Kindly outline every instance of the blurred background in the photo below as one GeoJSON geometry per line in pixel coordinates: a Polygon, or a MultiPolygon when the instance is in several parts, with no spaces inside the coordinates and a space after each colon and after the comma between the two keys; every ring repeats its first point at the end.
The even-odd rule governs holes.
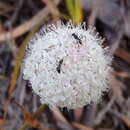
{"type": "Polygon", "coordinates": [[[130,128],[130,0],[0,0],[0,130],[129,130],[130,128]],[[113,73],[113,77],[110,81],[110,89],[108,93],[105,93],[100,103],[96,104],[92,104],[88,105],[83,108],[79,109],[71,110],[55,108],[56,109],[51,109],[45,105],[40,105],[39,98],[36,94],[34,94],[29,86],[29,82],[22,80],[22,73],[20,73],[20,67],[25,53],[25,49],[30,40],[41,27],[45,28],[46,24],[54,23],[61,19],[64,23],[71,19],[76,26],[84,21],[89,25],[96,27],[101,36],[105,38],[104,45],[109,46],[110,50],[114,57],[113,60],[113,67],[115,71],[113,73]]]}

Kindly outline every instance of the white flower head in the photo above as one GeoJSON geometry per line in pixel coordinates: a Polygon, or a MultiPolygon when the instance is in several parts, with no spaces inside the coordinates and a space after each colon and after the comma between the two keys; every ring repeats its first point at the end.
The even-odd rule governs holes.
{"type": "Polygon", "coordinates": [[[47,104],[52,107],[62,107],[60,108],[66,107],[70,109],[82,107],[87,104],[89,104],[92,102],[98,102],[101,97],[103,92],[107,90],[108,86],[108,79],[110,78],[112,69],[111,64],[112,56],[108,52],[108,48],[103,48],[102,45],[103,40],[99,37],[97,33],[95,33],[95,29],[91,27],[92,28],[85,29],[85,22],[81,25],[77,26],[72,25],[69,21],[66,25],[62,23],[58,23],[55,25],[51,25],[38,33],[34,39],[32,39],[27,50],[26,56],[24,60],[23,71],[24,79],[30,81],[33,90],[36,94],[40,96],[41,104],[47,104]]]}

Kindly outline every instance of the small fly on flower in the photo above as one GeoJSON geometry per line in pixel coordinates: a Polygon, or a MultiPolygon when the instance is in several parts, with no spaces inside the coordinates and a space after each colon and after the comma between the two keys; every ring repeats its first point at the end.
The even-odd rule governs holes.
{"type": "Polygon", "coordinates": [[[74,33],[72,33],[72,36],[80,43],[78,44],[82,44],[82,42],[80,38],[74,33]]]}
{"type": "Polygon", "coordinates": [[[62,58],[59,62],[59,63],[56,69],[59,74],[61,71],[61,66],[63,62],[63,60],[62,58]]]}

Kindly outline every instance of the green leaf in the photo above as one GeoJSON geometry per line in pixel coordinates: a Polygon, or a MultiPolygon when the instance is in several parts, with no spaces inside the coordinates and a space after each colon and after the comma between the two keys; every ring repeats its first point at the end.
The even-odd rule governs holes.
{"type": "Polygon", "coordinates": [[[81,23],[83,18],[83,14],[82,10],[81,1],[79,0],[75,0],[75,23],[77,24],[81,23]]]}
{"type": "Polygon", "coordinates": [[[81,1],[79,0],[66,0],[66,4],[68,12],[70,16],[70,17],[75,24],[80,24],[81,23],[83,18],[83,14],[82,10],[81,1]]]}
{"type": "Polygon", "coordinates": [[[66,0],[66,3],[67,9],[72,20],[74,20],[74,17],[75,13],[73,0],[66,0]]]}

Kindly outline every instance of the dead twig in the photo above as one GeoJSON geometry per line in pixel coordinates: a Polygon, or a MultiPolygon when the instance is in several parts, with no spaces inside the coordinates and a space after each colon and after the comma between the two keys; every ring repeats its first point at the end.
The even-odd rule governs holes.
{"type": "Polygon", "coordinates": [[[16,8],[10,20],[9,21],[10,25],[13,25],[14,23],[15,22],[20,10],[22,7],[24,3],[24,0],[19,0],[16,6],[16,8]]]}
{"type": "Polygon", "coordinates": [[[113,74],[113,75],[118,76],[124,78],[130,78],[130,74],[126,72],[118,72],[114,71],[113,74]]]}
{"type": "Polygon", "coordinates": [[[109,84],[111,86],[113,94],[117,99],[116,101],[119,101],[121,104],[124,100],[123,93],[123,89],[125,89],[125,87],[124,83],[118,80],[113,76],[114,77],[110,79],[109,84]]]}
{"type": "Polygon", "coordinates": [[[80,124],[76,122],[72,122],[71,124],[73,124],[71,125],[79,129],[80,130],[93,130],[93,129],[89,127],[82,124],[80,124]]]}
{"type": "Polygon", "coordinates": [[[57,125],[62,128],[64,128],[64,130],[72,130],[72,126],[71,125],[62,114],[58,108],[52,108],[50,109],[53,114],[55,119],[56,119],[57,125]]]}
{"type": "Polygon", "coordinates": [[[101,110],[97,116],[96,120],[95,118],[95,123],[96,125],[101,123],[102,119],[103,119],[105,114],[109,111],[114,102],[115,98],[115,96],[113,96],[108,104],[101,110]]]}
{"type": "Polygon", "coordinates": [[[50,0],[42,0],[47,6],[51,13],[54,19],[57,19],[58,18],[60,14],[59,11],[56,6],[55,3],[50,0]]]}
{"type": "MultiPolygon", "coordinates": [[[[40,24],[41,21],[49,15],[50,11],[46,6],[45,8],[40,10],[34,17],[23,24],[22,24],[15,28],[10,31],[5,32],[1,33],[0,34],[0,42],[10,40],[8,39],[13,39],[18,37],[25,33],[34,27],[35,25],[40,24]]],[[[59,0],[56,0],[55,3],[58,4],[59,0]]]]}
{"type": "Polygon", "coordinates": [[[118,112],[118,111],[111,109],[108,111],[110,112],[119,118],[130,128],[130,118],[129,120],[128,116],[124,115],[123,114],[118,112]]]}
{"type": "Polygon", "coordinates": [[[101,5],[102,0],[96,0],[96,1],[93,5],[92,11],[88,20],[88,24],[94,26],[97,14],[99,9],[101,5]]]}
{"type": "MultiPolygon", "coordinates": [[[[35,27],[29,34],[25,39],[22,44],[20,51],[16,58],[16,63],[14,69],[12,73],[11,82],[10,80],[10,85],[8,93],[9,97],[5,104],[4,109],[4,119],[6,119],[8,108],[8,106],[10,103],[11,98],[12,94],[16,87],[17,78],[19,73],[20,65],[21,67],[22,60],[24,56],[26,47],[28,43],[39,27],[40,25],[39,24],[36,26],[35,27]]],[[[41,22],[40,20],[39,22],[41,22]]]]}
{"type": "Polygon", "coordinates": [[[126,62],[130,64],[130,53],[123,49],[119,48],[115,51],[115,55],[121,58],[126,61],[126,62]]]}
{"type": "Polygon", "coordinates": [[[67,121],[58,108],[52,108],[51,110],[56,119],[61,121],[67,125],[70,126],[69,122],[67,121]]]}
{"type": "MultiPolygon", "coordinates": [[[[38,121],[37,120],[37,119],[41,114],[42,113],[45,111],[46,105],[40,105],[40,106],[37,111],[32,114],[31,117],[31,121],[29,117],[29,120],[24,123],[19,129],[20,130],[25,130],[25,129],[30,127],[31,125],[29,124],[36,123],[36,125],[38,121]],[[34,121],[34,122],[33,123],[33,121],[34,121]],[[36,121],[36,122],[35,123],[35,121],[36,121]]],[[[46,130],[47,130],[47,129],[46,128],[46,130]]]]}
{"type": "Polygon", "coordinates": [[[23,24],[18,26],[18,27],[15,28],[10,31],[2,33],[0,33],[0,41],[7,41],[5,40],[16,38],[20,36],[31,29],[36,25],[40,23],[38,22],[42,22],[40,21],[44,19],[42,18],[45,18],[49,13],[48,9],[46,8],[44,9],[43,9],[36,14],[33,18],[23,24]]]}

